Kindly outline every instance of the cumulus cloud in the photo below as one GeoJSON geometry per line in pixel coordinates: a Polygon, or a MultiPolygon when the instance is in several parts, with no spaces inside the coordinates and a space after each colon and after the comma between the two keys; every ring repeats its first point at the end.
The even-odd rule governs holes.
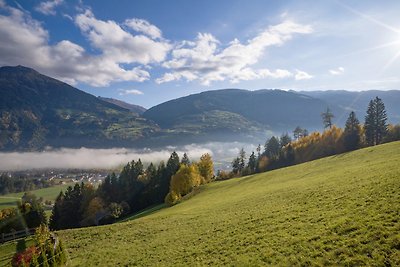
{"type": "Polygon", "coordinates": [[[344,68],[342,67],[338,67],[337,69],[333,69],[329,70],[329,73],[332,75],[340,75],[344,73],[344,68]]]}
{"type": "Polygon", "coordinates": [[[130,95],[128,94],[135,95],[143,95],[144,93],[142,91],[134,89],[120,89],[119,92],[120,92],[119,95],[130,95]]]}
{"type": "Polygon", "coordinates": [[[313,76],[304,71],[298,70],[296,70],[295,79],[296,80],[307,80],[313,78],[313,76]]]}
{"type": "Polygon", "coordinates": [[[89,9],[84,12],[76,16],[75,21],[76,24],[91,43],[92,46],[102,51],[105,57],[120,63],[137,63],[144,64],[155,63],[163,61],[171,47],[169,43],[165,42],[157,42],[143,35],[135,35],[125,30],[117,23],[111,20],[103,21],[95,18],[94,14],[89,9]]]}
{"type": "Polygon", "coordinates": [[[228,80],[234,83],[243,80],[251,80],[265,78],[286,78],[294,75],[287,70],[278,70],[272,71],[268,69],[254,69],[250,67],[258,62],[268,47],[273,46],[279,46],[292,39],[295,34],[307,34],[312,32],[311,26],[298,24],[291,21],[286,21],[277,25],[269,27],[243,45],[237,38],[230,42],[226,47],[222,48],[220,43],[213,35],[206,33],[199,33],[195,41],[185,41],[178,45],[172,52],[172,58],[162,64],[163,67],[172,70],[156,80],[157,83],[161,83],[184,79],[189,81],[198,80],[205,85],[209,85],[211,82],[228,80]]]}
{"type": "Polygon", "coordinates": [[[150,74],[142,65],[163,61],[170,47],[167,41],[157,42],[143,35],[135,35],[125,30],[117,23],[113,21],[104,21],[96,19],[91,11],[87,10],[75,17],[75,22],[88,39],[92,47],[99,51],[96,55],[90,54],[81,46],[68,40],[63,40],[53,45],[49,45],[49,35],[39,22],[35,20],[26,12],[3,4],[4,9],[8,15],[0,15],[0,35],[3,39],[0,43],[0,65],[23,65],[32,67],[43,73],[72,84],[79,82],[87,83],[93,86],[108,86],[111,82],[122,81],[135,81],[140,82],[150,79],[150,74]],[[125,63],[137,65],[128,69],[120,65],[125,63]]]}
{"type": "MultiPolygon", "coordinates": [[[[293,78],[297,80],[308,79],[313,76],[301,71],[293,72],[283,69],[254,68],[254,65],[258,63],[269,46],[281,46],[298,34],[310,34],[313,30],[311,26],[299,24],[289,20],[265,29],[253,38],[245,42],[235,39],[227,44],[223,44],[210,33],[199,33],[194,41],[185,40],[172,45],[170,41],[163,38],[161,30],[146,20],[135,18],[131,18],[120,23],[116,21],[98,19],[89,8],[78,10],[78,14],[73,17],[63,14],[77,26],[90,45],[86,48],[69,40],[62,40],[57,43],[50,43],[49,33],[40,22],[32,18],[29,12],[9,6],[2,0],[0,0],[0,7],[3,11],[0,15],[0,35],[3,39],[0,43],[0,65],[23,65],[34,68],[40,72],[71,84],[84,83],[94,86],[106,86],[114,82],[127,81],[142,82],[150,79],[152,66],[160,67],[167,71],[154,81],[161,83],[183,80],[188,81],[197,81],[204,85],[209,85],[213,82],[227,80],[233,83],[250,80],[261,79],[276,79],[293,78]]],[[[63,3],[63,0],[41,2],[36,9],[45,14],[55,14],[55,7],[63,3]]]]}
{"type": "Polygon", "coordinates": [[[63,3],[63,0],[49,0],[51,1],[46,1],[42,2],[38,5],[35,8],[35,10],[43,14],[48,15],[56,15],[56,13],[55,8],[63,3]]]}
{"type": "Polygon", "coordinates": [[[135,19],[130,19],[126,20],[124,24],[134,30],[134,31],[142,33],[152,38],[153,39],[158,39],[162,38],[162,34],[160,29],[154,25],[150,24],[148,21],[141,19],[133,18],[135,19]]]}

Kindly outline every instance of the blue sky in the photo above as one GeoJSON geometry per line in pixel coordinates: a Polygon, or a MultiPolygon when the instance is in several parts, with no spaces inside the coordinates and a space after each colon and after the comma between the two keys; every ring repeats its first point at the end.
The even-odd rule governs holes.
{"type": "Polygon", "coordinates": [[[288,90],[331,90],[335,89],[358,90],[378,89],[385,90],[400,88],[400,23],[399,15],[400,1],[257,1],[211,0],[193,1],[186,0],[166,1],[161,0],[125,1],[74,1],[60,0],[44,1],[22,0],[12,1],[0,0],[0,65],[24,65],[35,69],[42,73],[59,79],[97,96],[112,97],[149,108],[164,101],[202,91],[226,88],[240,88],[253,90],[265,88],[278,88],[288,90]]]}

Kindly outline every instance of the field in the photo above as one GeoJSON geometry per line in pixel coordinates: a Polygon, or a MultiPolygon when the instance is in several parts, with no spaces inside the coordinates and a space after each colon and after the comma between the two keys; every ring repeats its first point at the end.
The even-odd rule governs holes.
{"type": "MultiPolygon", "coordinates": [[[[38,198],[41,197],[45,200],[49,200],[53,202],[56,198],[60,192],[61,190],[65,192],[68,186],[73,185],[72,183],[70,183],[63,185],[59,185],[51,187],[39,189],[31,191],[29,192],[31,192],[37,196],[38,198]]],[[[24,193],[25,192],[22,192],[18,193],[12,193],[4,195],[0,195],[0,210],[5,208],[14,207],[15,207],[18,200],[20,200],[24,193]]]]}
{"type": "Polygon", "coordinates": [[[223,265],[246,266],[262,265],[281,266],[400,266],[400,142],[397,142],[364,149],[262,174],[212,183],[202,188],[200,193],[174,207],[166,208],[133,220],[106,226],[60,231],[60,235],[68,249],[70,261],[68,266],[115,266],[119,265],[164,266],[223,265]]]}

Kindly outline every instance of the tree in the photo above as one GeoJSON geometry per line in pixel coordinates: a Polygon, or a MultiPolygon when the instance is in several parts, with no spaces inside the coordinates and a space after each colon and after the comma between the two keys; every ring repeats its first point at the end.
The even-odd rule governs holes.
{"type": "Polygon", "coordinates": [[[292,141],[289,135],[287,134],[289,133],[284,133],[286,134],[282,134],[280,138],[280,142],[279,140],[280,146],[281,148],[285,146],[291,142],[292,141]]]}
{"type": "Polygon", "coordinates": [[[344,145],[346,151],[350,151],[354,150],[358,148],[360,144],[360,130],[361,132],[359,121],[356,116],[353,110],[352,112],[350,112],[349,116],[346,122],[343,139],[344,145]]]}
{"type": "Polygon", "coordinates": [[[301,136],[302,138],[304,134],[304,130],[299,126],[297,126],[293,131],[293,135],[295,140],[297,140],[301,138],[301,136]]]}
{"type": "Polygon", "coordinates": [[[334,118],[334,116],[332,112],[330,110],[328,106],[326,112],[321,113],[321,115],[323,122],[324,128],[330,128],[328,129],[332,128],[332,118],[334,118]]]}
{"type": "Polygon", "coordinates": [[[256,149],[257,153],[257,158],[258,160],[261,156],[261,146],[259,143],[256,149]]]}
{"type": "Polygon", "coordinates": [[[61,207],[64,200],[64,193],[61,191],[55,201],[50,218],[49,223],[49,228],[52,230],[57,230],[62,228],[60,228],[61,212],[61,207]]]}
{"type": "Polygon", "coordinates": [[[273,136],[266,142],[265,147],[265,155],[270,158],[277,158],[279,154],[280,148],[280,144],[277,138],[273,136]]]}
{"type": "Polygon", "coordinates": [[[246,159],[246,154],[243,148],[242,147],[239,153],[239,172],[242,172],[243,169],[244,171],[246,159]]]}
{"type": "Polygon", "coordinates": [[[47,224],[47,221],[45,213],[42,204],[33,193],[25,193],[24,194],[21,199],[23,201],[18,205],[19,210],[22,215],[27,227],[29,228],[33,228],[37,227],[42,224],[47,224]]]}
{"type": "Polygon", "coordinates": [[[387,133],[387,117],[385,107],[383,102],[380,98],[376,97],[376,98],[370,101],[367,111],[367,114],[365,118],[365,125],[364,123],[366,141],[368,145],[375,145],[380,144],[387,133]]]}
{"type": "Polygon", "coordinates": [[[199,173],[198,169],[196,165],[191,165],[189,166],[185,165],[181,165],[178,171],[172,176],[170,186],[170,193],[176,194],[179,198],[189,193],[194,189],[192,188],[199,186],[201,182],[201,177],[199,173]]]}
{"type": "Polygon", "coordinates": [[[184,153],[182,158],[181,160],[181,164],[190,165],[190,160],[186,153],[184,153]]]}
{"type": "Polygon", "coordinates": [[[235,174],[239,174],[241,170],[240,167],[240,159],[241,158],[237,157],[232,161],[231,165],[232,167],[232,172],[235,174]]]}
{"type": "Polygon", "coordinates": [[[210,183],[214,176],[214,169],[213,162],[211,156],[207,153],[205,154],[203,154],[200,158],[200,160],[197,165],[200,175],[202,176],[205,183],[210,183]]]}
{"type": "Polygon", "coordinates": [[[254,151],[253,151],[249,158],[248,164],[247,166],[251,174],[256,172],[257,165],[257,161],[254,151]]]}

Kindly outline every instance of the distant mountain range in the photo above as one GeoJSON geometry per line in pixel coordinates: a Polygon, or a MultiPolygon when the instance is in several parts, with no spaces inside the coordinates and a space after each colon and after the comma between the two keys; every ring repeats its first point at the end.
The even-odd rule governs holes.
{"type": "Polygon", "coordinates": [[[400,123],[400,91],[370,91],[360,92],[338,91],[324,91],[300,92],[276,90],[265,90],[251,91],[235,89],[228,89],[208,91],[183,97],[160,104],[147,110],[142,107],[114,99],[93,96],[57,80],[41,74],[32,69],[21,66],[17,67],[0,67],[0,150],[6,151],[15,150],[40,150],[47,146],[58,147],[148,147],[185,144],[196,142],[243,140],[249,142],[264,142],[268,134],[275,133],[290,132],[297,126],[305,127],[311,131],[322,129],[321,114],[328,106],[335,115],[335,122],[342,126],[351,110],[355,110],[361,122],[364,116],[369,100],[377,96],[382,98],[387,108],[389,119],[392,123],[400,123]]]}

